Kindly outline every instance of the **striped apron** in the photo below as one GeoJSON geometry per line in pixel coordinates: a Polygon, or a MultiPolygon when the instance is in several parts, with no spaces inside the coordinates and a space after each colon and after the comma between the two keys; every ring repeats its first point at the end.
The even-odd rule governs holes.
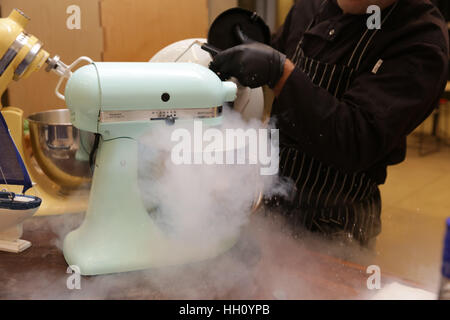
{"type": "MultiPolygon", "coordinates": [[[[294,145],[280,141],[280,175],[291,179],[294,183],[289,196],[281,198],[276,197],[266,201],[266,205],[272,210],[276,208],[293,224],[295,232],[305,228],[312,231],[320,232],[334,239],[340,239],[351,242],[355,240],[366,246],[381,230],[381,200],[378,185],[365,172],[351,173],[345,173],[331,166],[326,165],[303,152],[294,145]]],[[[319,61],[305,55],[302,46],[304,37],[300,40],[293,55],[289,59],[309,77],[314,84],[325,89],[339,99],[350,86],[355,72],[358,68],[366,51],[375,35],[379,30],[371,30],[367,29],[357,43],[347,65],[333,65],[319,61]]],[[[395,7],[395,4],[386,15],[381,23],[384,23],[395,7]]],[[[314,22],[309,25],[308,31],[314,22]]]]}

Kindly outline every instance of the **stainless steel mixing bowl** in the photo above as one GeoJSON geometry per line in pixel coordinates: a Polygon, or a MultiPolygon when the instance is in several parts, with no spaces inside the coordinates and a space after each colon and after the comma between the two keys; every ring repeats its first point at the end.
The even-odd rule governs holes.
{"type": "Polygon", "coordinates": [[[67,109],[58,109],[33,114],[28,117],[31,144],[34,156],[40,167],[49,178],[60,186],[68,188],[77,188],[83,185],[89,184],[92,174],[89,162],[89,156],[95,137],[93,133],[88,132],[77,129],[71,124],[70,117],[70,111],[67,109]]]}

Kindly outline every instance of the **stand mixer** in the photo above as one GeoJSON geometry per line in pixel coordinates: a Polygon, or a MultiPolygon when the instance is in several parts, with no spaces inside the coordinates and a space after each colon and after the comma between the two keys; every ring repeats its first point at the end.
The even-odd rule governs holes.
{"type": "MultiPolygon", "coordinates": [[[[203,126],[215,126],[221,123],[222,104],[236,100],[237,87],[233,82],[221,81],[217,75],[205,67],[191,63],[94,63],[88,59],[82,58],[68,66],[61,62],[58,57],[50,58],[37,39],[24,33],[23,29],[28,20],[23,13],[15,9],[8,18],[0,20],[0,64],[0,94],[6,89],[10,81],[20,79],[41,68],[44,63],[48,64],[47,71],[53,71],[62,77],[56,89],[56,94],[65,100],[70,111],[71,123],[78,129],[101,135],[95,162],[95,169],[85,219],[80,227],[68,234],[64,241],[63,252],[69,266],[77,266],[83,276],[121,272],[188,263],[212,258],[232,247],[240,234],[228,235],[200,247],[188,246],[167,234],[148,212],[141,197],[138,185],[138,138],[147,130],[176,123],[190,125],[196,119],[202,121],[203,126]],[[83,59],[91,63],[71,73],[71,69],[83,59]],[[64,78],[68,79],[63,96],[58,90],[64,78]]],[[[47,207],[46,214],[66,212],[78,204],[82,212],[83,201],[62,195],[39,182],[35,189],[47,207]]],[[[24,157],[22,111],[16,108],[9,107],[2,110],[12,132],[13,137],[30,170],[32,180],[39,179],[27,156],[24,157]]]]}
{"type": "MultiPolygon", "coordinates": [[[[26,78],[35,71],[39,70],[43,65],[47,64],[46,71],[53,71],[62,78],[68,78],[71,73],[70,69],[74,64],[68,66],[59,60],[58,56],[50,58],[48,52],[42,49],[42,43],[35,37],[25,32],[25,28],[29,20],[27,16],[19,10],[15,8],[7,18],[0,19],[0,95],[1,97],[11,81],[26,78]]],[[[71,190],[63,187],[48,176],[48,165],[42,168],[32,161],[46,159],[42,156],[38,159],[32,159],[25,149],[24,143],[23,110],[11,106],[0,109],[7,123],[12,137],[24,161],[34,186],[31,190],[32,194],[39,196],[43,201],[36,215],[60,214],[70,212],[84,212],[87,204],[88,191],[77,192],[75,196],[71,190]]],[[[69,185],[73,180],[76,184],[80,179],[61,172],[53,167],[53,177],[64,177],[69,185]]],[[[38,154],[37,143],[33,143],[37,138],[33,131],[31,135],[34,154],[38,154]]],[[[76,63],[82,60],[87,60],[82,58],[76,61],[76,63]]]]}
{"type": "Polygon", "coordinates": [[[205,126],[217,125],[221,123],[222,104],[235,100],[237,88],[233,82],[222,82],[210,69],[191,63],[114,63],[102,62],[84,66],[75,71],[68,81],[65,90],[66,103],[71,112],[72,122],[77,128],[100,134],[101,138],[98,150],[88,207],[84,221],[78,229],[68,234],[64,241],[63,252],[68,265],[76,265],[84,276],[128,271],[187,263],[211,258],[229,249],[235,242],[237,235],[217,242],[207,244],[202,248],[187,246],[168,236],[155,222],[145,208],[138,185],[138,139],[145,131],[158,126],[166,126],[175,123],[191,123],[195,119],[201,120],[205,126]]]}

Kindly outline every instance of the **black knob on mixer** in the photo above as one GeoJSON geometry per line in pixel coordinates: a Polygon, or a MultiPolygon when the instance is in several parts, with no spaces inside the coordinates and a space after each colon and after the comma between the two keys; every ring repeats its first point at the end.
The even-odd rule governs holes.
{"type": "Polygon", "coordinates": [[[175,122],[176,118],[172,116],[167,116],[165,120],[167,125],[171,125],[175,124],[175,122]]]}

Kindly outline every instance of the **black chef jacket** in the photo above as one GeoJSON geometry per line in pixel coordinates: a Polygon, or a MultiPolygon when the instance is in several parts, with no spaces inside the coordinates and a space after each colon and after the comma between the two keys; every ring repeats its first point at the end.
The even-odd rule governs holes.
{"type": "MultiPolygon", "coordinates": [[[[305,153],[327,165],[337,168],[343,172],[364,172],[379,185],[385,182],[387,166],[403,161],[406,153],[406,138],[435,108],[446,84],[448,65],[448,33],[447,26],[437,8],[427,0],[399,0],[389,18],[379,32],[375,33],[348,88],[338,99],[324,89],[314,84],[308,76],[298,68],[294,69],[274,103],[272,112],[277,121],[281,142],[297,146],[305,153]]],[[[367,29],[366,21],[369,15],[345,15],[334,0],[298,0],[289,13],[282,28],[273,40],[273,46],[291,59],[301,38],[305,55],[330,64],[345,64],[362,35],[367,29]]],[[[386,13],[388,8],[382,11],[382,18],[386,13]]]]}

